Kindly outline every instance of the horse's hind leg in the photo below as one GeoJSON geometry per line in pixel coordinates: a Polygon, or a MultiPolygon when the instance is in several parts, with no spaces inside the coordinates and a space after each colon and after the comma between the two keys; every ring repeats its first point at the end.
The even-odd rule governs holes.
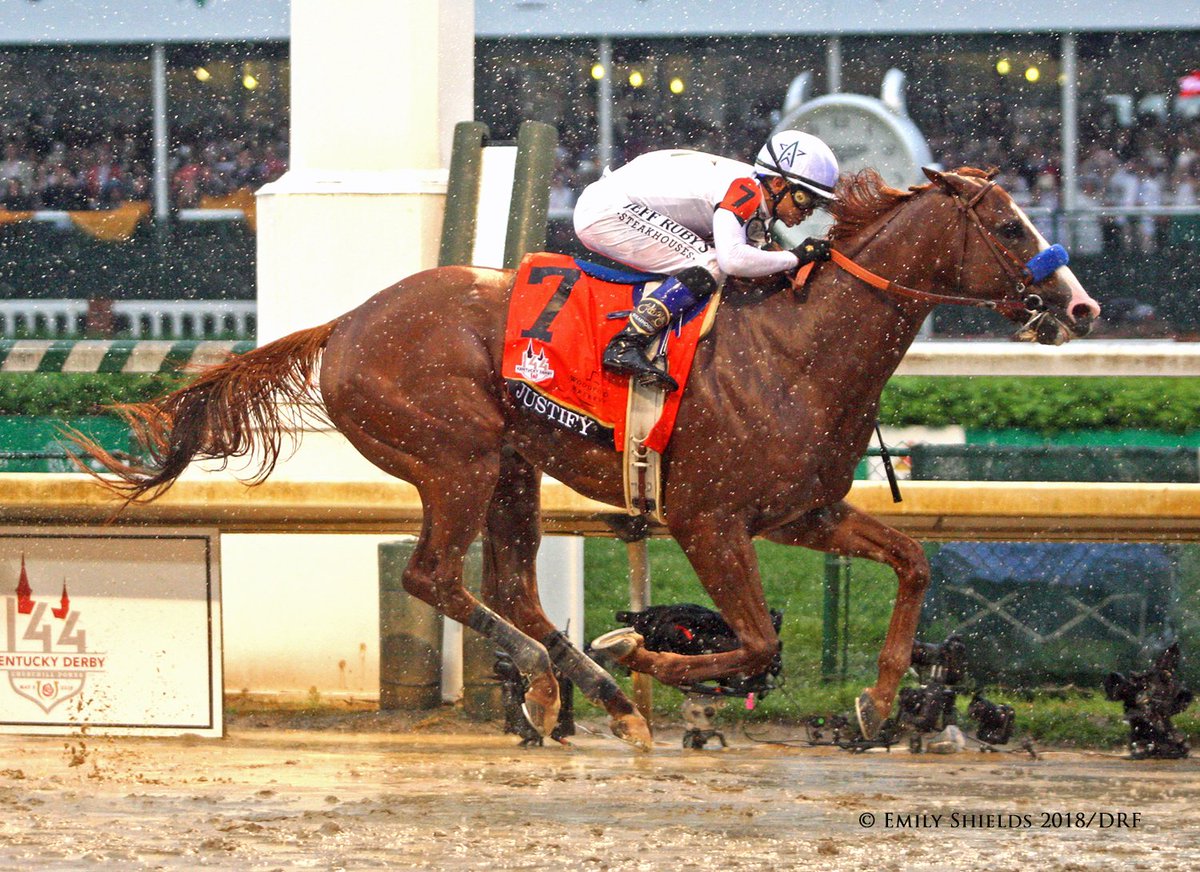
{"type": "MultiPolygon", "coordinates": [[[[499,480],[487,512],[483,593],[485,601],[526,634],[544,644],[555,667],[578,686],[587,698],[607,711],[614,734],[638,748],[648,751],[651,739],[649,727],[610,675],[582,653],[552,624],[543,611],[537,589],[536,558],[541,536],[539,509],[540,473],[520,456],[506,451],[502,453],[499,480]]],[[[527,695],[527,711],[533,712],[527,695]]]]}
{"type": "Polygon", "coordinates": [[[532,725],[544,736],[556,725],[560,703],[548,653],[544,645],[524,634],[503,617],[473,597],[462,584],[463,560],[467,549],[478,535],[483,525],[485,509],[491,494],[469,489],[464,478],[455,475],[456,482],[439,482],[437,488],[419,484],[425,509],[425,521],[416,549],[402,577],[406,591],[431,604],[445,615],[486,636],[510,656],[514,664],[529,681],[530,688],[526,695],[526,710],[532,725]]]}
{"type": "Polygon", "coordinates": [[[545,735],[554,727],[559,707],[558,692],[545,646],[531,638],[472,596],[463,583],[463,564],[467,550],[480,533],[499,477],[499,449],[468,460],[443,457],[441,462],[416,462],[410,455],[370,435],[357,425],[342,423],[341,429],[365,457],[386,471],[415,483],[423,503],[423,526],[414,552],[402,575],[404,590],[435,608],[440,613],[484,635],[509,654],[516,667],[531,681],[529,708],[542,714],[531,724],[545,735]]]}
{"type": "Polygon", "coordinates": [[[890,713],[902,678],[910,663],[913,644],[923,602],[930,578],[929,564],[921,547],[916,541],[843,502],[812,512],[796,522],[767,534],[767,538],[780,543],[800,545],[833,554],[868,558],[888,565],[895,571],[898,579],[898,590],[884,644],[878,659],[878,677],[875,686],[866,690],[857,703],[859,722],[865,737],[874,738],[883,720],[890,713]]]}

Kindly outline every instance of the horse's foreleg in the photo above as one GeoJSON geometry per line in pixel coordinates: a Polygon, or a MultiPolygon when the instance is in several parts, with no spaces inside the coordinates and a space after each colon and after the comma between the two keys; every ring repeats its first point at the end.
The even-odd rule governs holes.
{"type": "Polygon", "coordinates": [[[891,710],[902,678],[910,663],[914,638],[930,576],[929,563],[917,541],[842,502],[810,513],[797,521],[767,534],[767,539],[786,544],[800,545],[832,554],[868,558],[888,565],[897,573],[898,590],[884,644],[878,659],[878,677],[875,686],[867,689],[859,702],[859,719],[864,733],[871,739],[891,710]],[[869,702],[874,704],[874,711],[870,711],[869,702]]]}
{"type": "MultiPolygon", "coordinates": [[[[650,728],[610,675],[576,648],[550,621],[543,611],[537,589],[536,556],[540,542],[539,489],[540,473],[519,455],[506,453],[502,455],[499,480],[488,509],[485,541],[483,594],[485,602],[509,619],[522,631],[544,645],[554,666],[575,684],[587,698],[607,710],[614,734],[644,751],[650,749],[650,728]]],[[[525,704],[531,715],[544,717],[545,734],[553,728],[559,706],[557,687],[547,672],[554,692],[552,709],[547,702],[545,680],[533,680],[525,704]]]]}
{"type": "Polygon", "coordinates": [[[671,529],[717,609],[739,638],[742,646],[731,651],[691,656],[649,651],[641,647],[618,656],[619,661],[634,670],[647,673],[665,684],[678,685],[723,678],[734,674],[755,675],[767,669],[779,649],[779,642],[766,604],[753,543],[748,531],[733,518],[707,518],[703,520],[672,521],[671,529]]]}

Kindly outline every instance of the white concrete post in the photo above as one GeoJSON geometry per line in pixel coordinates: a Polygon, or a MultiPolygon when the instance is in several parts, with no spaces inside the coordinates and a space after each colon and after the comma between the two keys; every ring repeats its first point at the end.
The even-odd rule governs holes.
{"type": "MultiPolygon", "coordinates": [[[[291,112],[289,172],[260,190],[257,198],[258,344],[332,319],[406,276],[436,265],[454,124],[473,118],[474,0],[293,0],[291,7],[291,112]]],[[[235,664],[241,651],[257,655],[225,673],[229,689],[274,692],[301,689],[371,693],[378,691],[378,543],[396,538],[364,535],[318,536],[225,535],[222,541],[227,653],[235,664]]],[[[297,456],[277,468],[274,477],[361,481],[386,476],[358,455],[338,433],[308,433],[297,456]]]]}
{"type": "Polygon", "coordinates": [[[827,39],[826,48],[827,93],[833,94],[841,92],[842,66],[842,45],[840,36],[831,36],[827,39]]]}
{"type": "Polygon", "coordinates": [[[258,191],[258,343],[334,318],[403,277],[436,264],[453,125],[473,116],[474,4],[469,0],[350,0],[336,4],[323,0],[293,0],[291,16],[291,137],[289,172],[258,191]]]}

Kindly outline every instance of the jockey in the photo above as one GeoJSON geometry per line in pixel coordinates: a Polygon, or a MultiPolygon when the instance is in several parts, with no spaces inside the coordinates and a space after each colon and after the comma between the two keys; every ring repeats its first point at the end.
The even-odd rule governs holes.
{"type": "Polygon", "coordinates": [[[637,376],[646,383],[660,382],[668,391],[678,389],[675,380],[649,362],[644,352],[671,320],[711,295],[724,275],[758,277],[795,269],[810,262],[829,260],[829,240],[810,238],[791,250],[764,250],[770,225],[777,219],[791,228],[810,216],[816,207],[832,202],[839,171],[835,156],[826,144],[811,134],[790,130],[773,134],[757,155],[754,165],[690,150],[662,150],[643,155],[585,187],[574,209],[574,226],[579,240],[589,249],[634,268],[670,276],[659,287],[641,299],[624,329],[606,346],[602,362],[609,371],[637,376]]]}

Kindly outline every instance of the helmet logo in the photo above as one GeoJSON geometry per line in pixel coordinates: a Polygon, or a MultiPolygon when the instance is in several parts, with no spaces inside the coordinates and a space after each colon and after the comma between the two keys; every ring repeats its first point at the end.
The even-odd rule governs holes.
{"type": "Polygon", "coordinates": [[[786,165],[789,168],[793,167],[797,158],[805,153],[799,149],[799,142],[795,140],[788,144],[782,150],[776,157],[777,163],[781,169],[786,165]]]}

